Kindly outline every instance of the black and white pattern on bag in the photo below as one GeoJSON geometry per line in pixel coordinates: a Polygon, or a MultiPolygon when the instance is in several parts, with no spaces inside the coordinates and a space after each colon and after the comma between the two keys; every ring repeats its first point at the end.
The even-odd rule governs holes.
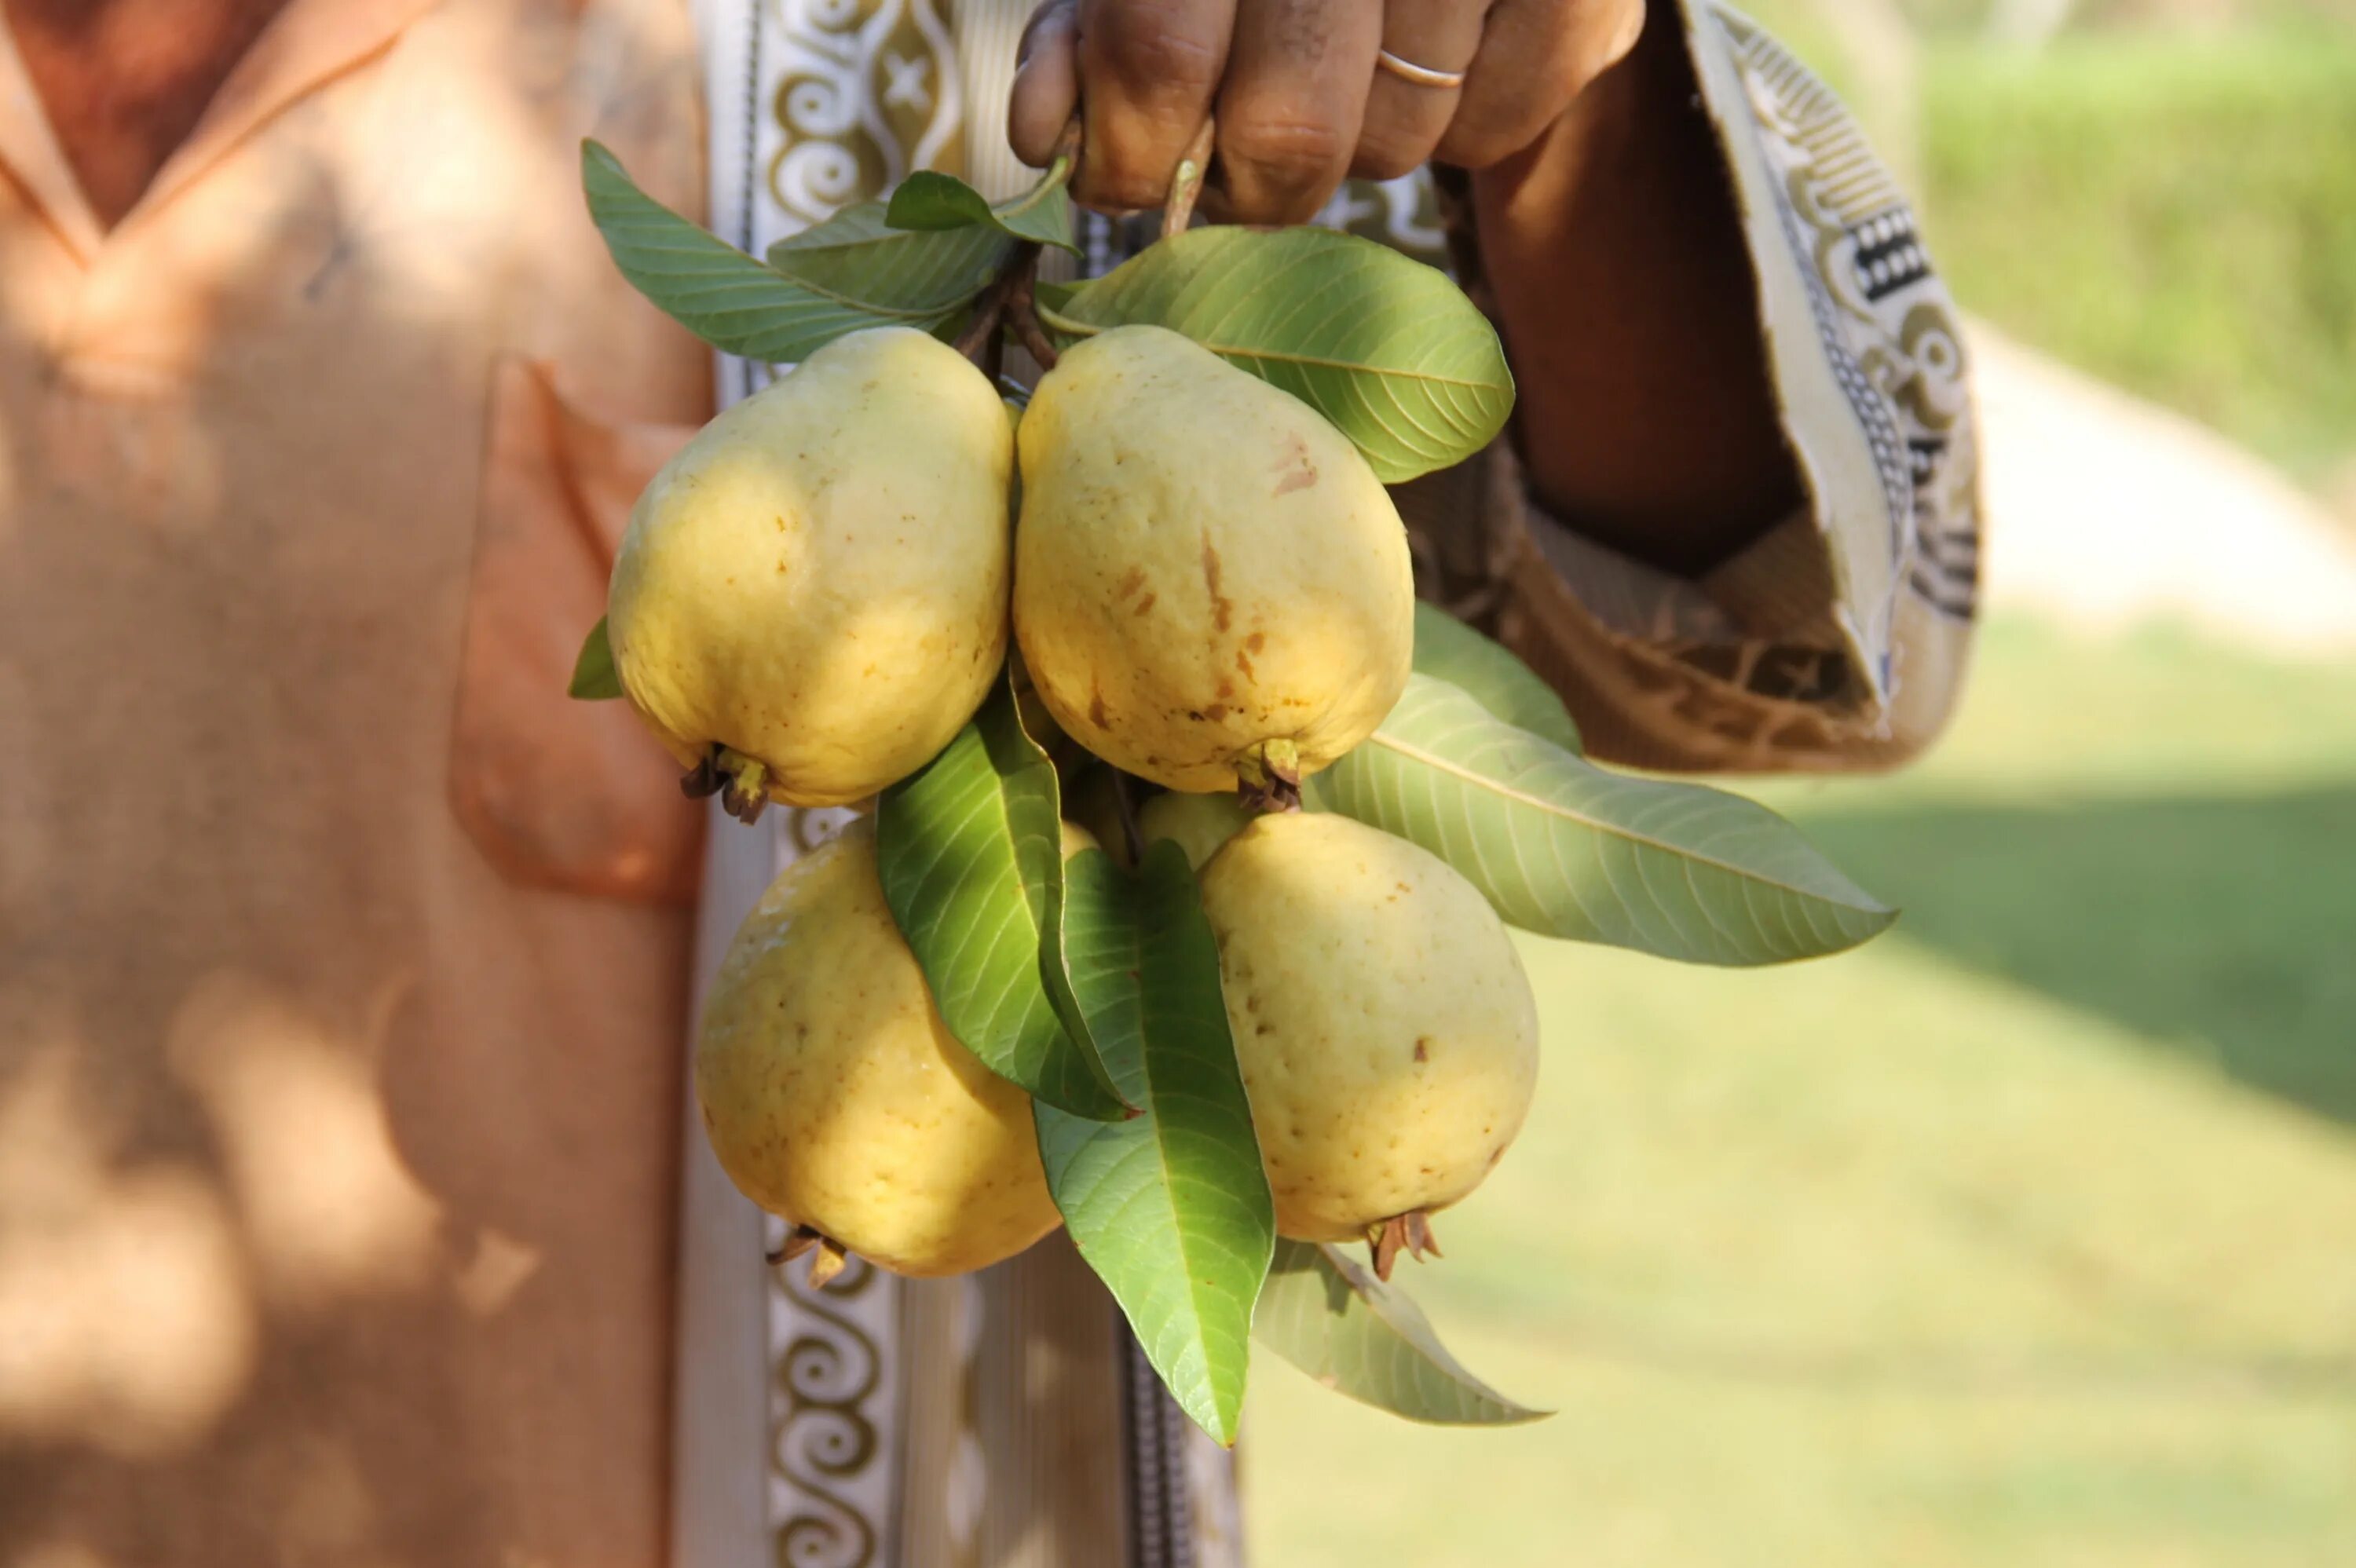
{"type": "Polygon", "coordinates": [[[1712,7],[1751,101],[1761,144],[1783,180],[1779,202],[1786,231],[1815,305],[1821,345],[1872,447],[1889,500],[1892,552],[1906,566],[1893,582],[1947,616],[1968,620],[1976,607],[1979,525],[1975,436],[1965,359],[1951,299],[1934,270],[1910,205],[1852,119],[1828,89],[1781,45],[1736,11],[1712,7]]]}

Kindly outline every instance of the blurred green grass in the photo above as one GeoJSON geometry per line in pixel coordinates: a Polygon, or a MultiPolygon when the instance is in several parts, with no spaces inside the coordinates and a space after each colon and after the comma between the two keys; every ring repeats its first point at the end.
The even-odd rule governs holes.
{"type": "Polygon", "coordinates": [[[1922,200],[1932,249],[1965,306],[2071,363],[2204,421],[2311,482],[2328,480],[2356,451],[2356,27],[2317,22],[2206,31],[2074,32],[2037,51],[1943,39],[1926,47],[1920,68],[1922,200]]]}
{"type": "Polygon", "coordinates": [[[1992,626],[1963,721],[1932,763],[1895,780],[1777,784],[1762,789],[1867,885],[1910,907],[1896,933],[1857,955],[1786,970],[1725,974],[1535,940],[1526,945],[1548,1034],[1539,1099],[1521,1142],[1483,1191],[1440,1225],[1448,1259],[1413,1274],[1411,1286],[1473,1370],[1560,1414],[1503,1433],[1422,1430],[1349,1403],[1263,1357],[1244,1442],[1256,1560],[1290,1568],[1354,1565],[2019,1565],[2343,1564],[2356,1561],[2356,670],[2282,667],[2165,632],[2094,643],[2015,620],[1992,626]]]}

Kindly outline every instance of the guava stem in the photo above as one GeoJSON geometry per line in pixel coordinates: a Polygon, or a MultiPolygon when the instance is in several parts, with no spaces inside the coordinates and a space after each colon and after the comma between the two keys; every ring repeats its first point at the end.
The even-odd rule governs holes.
{"type": "MultiPolygon", "coordinates": [[[[1032,338],[1048,342],[1036,316],[1033,283],[1042,246],[1036,241],[1023,241],[1013,248],[1005,265],[975,299],[972,315],[951,346],[994,379],[997,374],[999,355],[1002,343],[1001,329],[1011,325],[1037,356],[1032,338]]],[[[1052,367],[1055,353],[1050,344],[1042,368],[1052,367]]]]}
{"type": "Polygon", "coordinates": [[[1057,165],[1063,165],[1066,187],[1078,178],[1084,134],[1084,121],[1081,114],[1075,112],[1064,127],[1051,154],[1050,173],[1051,178],[1057,165]]]}
{"type": "Polygon", "coordinates": [[[1044,327],[1036,306],[1035,274],[1038,248],[1033,246],[1031,255],[1016,275],[1006,302],[1007,318],[1021,342],[1044,371],[1055,368],[1061,355],[1044,327]]]}
{"type": "Polygon", "coordinates": [[[1012,272],[1001,272],[975,298],[971,315],[951,347],[986,372],[1002,323],[1007,297],[1012,288],[1012,272]]]}
{"type": "Polygon", "coordinates": [[[1257,814],[1299,810],[1302,803],[1298,747],[1290,739],[1279,738],[1255,743],[1236,759],[1238,780],[1238,801],[1245,809],[1257,814]]]}
{"type": "Polygon", "coordinates": [[[1165,203],[1161,235],[1164,240],[1185,231],[1190,223],[1211,159],[1215,138],[1215,120],[1206,116],[1176,167],[1165,203]]]}

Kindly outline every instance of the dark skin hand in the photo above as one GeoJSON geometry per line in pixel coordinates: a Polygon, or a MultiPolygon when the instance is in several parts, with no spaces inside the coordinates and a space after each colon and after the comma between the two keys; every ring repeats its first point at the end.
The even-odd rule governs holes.
{"type": "Polygon", "coordinates": [[[1085,128],[1077,198],[1113,211],[1157,207],[1205,117],[1215,119],[1215,162],[1203,205],[1226,221],[1278,225],[1308,220],[1346,176],[1393,177],[1430,160],[1470,169],[1481,249],[1519,388],[1519,441],[1537,495],[1590,537],[1676,572],[1698,573],[1750,542],[1802,500],[1801,482],[1776,421],[1755,315],[1752,278],[1712,133],[1698,109],[1673,5],[1660,4],[1648,23],[1643,0],[1048,0],[1032,18],[1009,121],[1015,151],[1042,165],[1076,106],[1085,128]],[[1462,88],[1425,86],[1377,67],[1377,49],[1436,70],[1464,73],[1462,88]]]}
{"type": "Polygon", "coordinates": [[[169,156],[187,137],[226,78],[287,0],[5,0],[5,17],[59,142],[102,227],[111,228],[131,210],[169,156]]]}

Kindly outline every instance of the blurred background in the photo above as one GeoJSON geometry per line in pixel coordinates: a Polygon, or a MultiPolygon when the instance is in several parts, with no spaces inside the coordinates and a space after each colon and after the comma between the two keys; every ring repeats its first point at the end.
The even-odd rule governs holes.
{"type": "Polygon", "coordinates": [[[1530,939],[1548,1048],[1537,1105],[1515,1151],[1479,1196],[1440,1225],[1448,1256],[1405,1279],[1472,1371],[1557,1416],[1510,1431],[1422,1430],[1344,1402],[1263,1357],[1242,1452],[1256,1557],[1277,1565],[1805,1566],[2356,1564],[2356,0],[1766,0],[1748,6],[1843,91],[1919,196],[1929,239],[1975,327],[1991,529],[1986,637],[1961,721],[1932,761],[1895,779],[1756,785],[1865,886],[1906,908],[1897,930],[1857,955],[1777,972],[1720,973],[1530,939]]]}

